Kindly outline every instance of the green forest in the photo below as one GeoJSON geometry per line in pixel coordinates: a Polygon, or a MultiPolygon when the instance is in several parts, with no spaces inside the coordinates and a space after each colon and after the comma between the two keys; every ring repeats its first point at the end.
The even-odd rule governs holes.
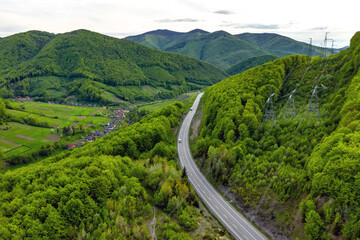
{"type": "MultiPolygon", "coordinates": [[[[151,233],[149,226],[154,214],[154,206],[156,213],[157,223],[155,231],[158,239],[194,239],[226,237],[224,231],[205,217],[203,212],[199,210],[199,204],[194,191],[190,185],[185,172],[180,170],[176,158],[175,133],[180,119],[188,107],[178,101],[146,116],[138,122],[119,130],[83,147],[62,153],[39,162],[0,173],[0,239],[151,239],[151,233]]],[[[6,109],[2,101],[0,101],[0,112],[4,113],[6,109]]]]}
{"type": "MultiPolygon", "coordinates": [[[[283,57],[296,54],[308,54],[310,45],[306,43],[297,41],[288,37],[273,33],[245,33],[233,35],[225,31],[207,32],[200,29],[195,29],[189,32],[176,32],[168,30],[157,30],[148,32],[138,35],[126,37],[126,39],[132,40],[146,46],[165,51],[184,54],[210,63],[222,70],[227,72],[232,68],[240,70],[236,72],[232,69],[232,75],[237,74],[248,69],[242,68],[250,63],[240,63],[249,60],[253,67],[261,65],[266,62],[264,55],[274,55],[277,57],[283,57]],[[261,60],[255,61],[253,57],[260,57],[261,60]]],[[[312,46],[312,56],[321,55],[323,51],[321,47],[312,46]]],[[[338,52],[337,48],[335,51],[338,52]]]]}
{"type": "Polygon", "coordinates": [[[54,100],[63,101],[69,96],[75,96],[78,101],[97,102],[104,104],[120,102],[150,101],[171,98],[185,92],[201,89],[224,79],[227,75],[211,65],[201,61],[183,55],[163,52],[146,47],[129,40],[114,38],[85,30],[78,30],[62,34],[51,34],[46,32],[32,31],[17,34],[0,39],[0,97],[7,98],[22,96],[29,96],[43,101],[54,100]],[[143,90],[142,86],[148,86],[157,91],[149,91],[143,90]]]}
{"type": "Polygon", "coordinates": [[[225,184],[241,203],[244,208],[256,212],[259,219],[266,222],[274,222],[279,232],[293,239],[360,239],[360,153],[359,149],[360,125],[360,31],[352,37],[350,48],[339,53],[325,58],[300,55],[284,57],[228,78],[214,85],[207,90],[201,100],[201,125],[195,134],[193,153],[198,159],[198,163],[205,173],[211,173],[211,180],[216,184],[225,184]],[[273,119],[264,113],[274,112],[273,119]],[[271,94],[273,108],[269,105],[271,94]]]}

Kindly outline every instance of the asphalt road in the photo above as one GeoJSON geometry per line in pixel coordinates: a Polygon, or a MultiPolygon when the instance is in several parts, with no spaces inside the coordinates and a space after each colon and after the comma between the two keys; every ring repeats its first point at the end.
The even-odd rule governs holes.
{"type": "Polygon", "coordinates": [[[200,93],[197,97],[192,107],[192,111],[189,112],[183,122],[179,132],[178,138],[181,139],[181,143],[177,143],[181,169],[186,165],[186,168],[188,177],[194,188],[197,193],[211,211],[235,239],[242,239],[247,240],[260,239],[268,239],[261,233],[224,199],[206,179],[200,171],[195,163],[190,151],[189,144],[189,137],[190,125],[199,103],[201,97],[204,93],[200,93]]]}

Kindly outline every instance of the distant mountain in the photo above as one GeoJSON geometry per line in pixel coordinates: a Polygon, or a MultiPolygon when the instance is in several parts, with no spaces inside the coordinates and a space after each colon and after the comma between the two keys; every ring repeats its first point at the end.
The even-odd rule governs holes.
{"type": "Polygon", "coordinates": [[[164,51],[181,53],[210,63],[218,67],[223,70],[228,68],[238,62],[246,59],[250,57],[262,55],[270,54],[270,52],[259,48],[245,41],[240,40],[236,37],[224,31],[217,31],[219,32],[210,33],[194,38],[196,37],[189,38],[178,43],[170,47],[163,49],[164,51]]]}
{"type": "Polygon", "coordinates": [[[174,45],[179,42],[186,40],[189,38],[196,38],[200,36],[208,34],[209,33],[205,31],[200,29],[195,29],[191,31],[183,33],[184,32],[178,32],[167,30],[157,30],[134,36],[130,36],[125,39],[127,39],[132,40],[139,43],[152,48],[163,50],[168,47],[170,47],[174,45]]]}
{"type": "MultiPolygon", "coordinates": [[[[270,33],[244,33],[236,35],[235,36],[260,48],[265,49],[274,55],[281,57],[290,55],[301,54],[307,55],[309,52],[309,44],[297,41],[288,37],[283,36],[278,34],[270,33]]],[[[321,47],[312,46],[312,56],[321,55],[322,51],[321,47]]]]}
{"type": "MultiPolygon", "coordinates": [[[[67,33],[55,35],[48,33],[34,31],[18,34],[0,39],[0,90],[0,96],[4,87],[15,95],[28,95],[32,97],[65,99],[68,95],[74,95],[78,100],[103,102],[136,101],[147,101],[172,97],[181,93],[211,85],[223,79],[226,75],[211,65],[193,58],[178,54],[168,53],[146,47],[132,41],[114,38],[85,30],[79,30],[67,33]]],[[[169,31],[162,34],[171,34],[169,31]]]]}
{"type": "Polygon", "coordinates": [[[257,57],[249,58],[236,64],[230,68],[225,72],[229,74],[230,75],[235,75],[254,67],[270,62],[278,58],[277,56],[273,55],[263,55],[257,57]]]}
{"type": "MultiPolygon", "coordinates": [[[[290,38],[276,34],[266,33],[261,34],[253,33],[248,33],[233,35],[223,31],[219,31],[212,33],[197,29],[186,33],[180,33],[167,30],[158,30],[149,32],[135,36],[128,37],[126,38],[150,47],[170,52],[185,54],[210,63],[225,71],[234,65],[249,58],[265,55],[274,55],[279,57],[297,54],[308,54],[309,50],[309,44],[300,42],[290,38]]],[[[321,55],[321,48],[313,46],[312,56],[321,55]]]]}

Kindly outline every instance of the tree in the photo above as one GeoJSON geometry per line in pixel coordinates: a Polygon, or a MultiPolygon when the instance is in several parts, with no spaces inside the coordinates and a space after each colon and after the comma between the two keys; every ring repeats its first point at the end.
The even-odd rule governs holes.
{"type": "Polygon", "coordinates": [[[332,225],[332,231],[334,235],[338,236],[340,233],[342,228],[343,222],[340,214],[338,213],[337,212],[334,220],[334,221],[332,225]]]}
{"type": "Polygon", "coordinates": [[[325,239],[325,230],[324,223],[320,216],[316,211],[312,210],[310,210],[307,214],[306,216],[305,233],[307,239],[312,240],[316,240],[325,239]]]}
{"type": "Polygon", "coordinates": [[[302,200],[299,206],[300,214],[301,212],[303,222],[304,222],[308,212],[312,211],[310,210],[314,210],[316,209],[314,201],[310,200],[302,200]]]}
{"type": "Polygon", "coordinates": [[[182,171],[182,175],[181,178],[183,179],[187,178],[187,173],[186,166],[184,166],[182,171]]]}

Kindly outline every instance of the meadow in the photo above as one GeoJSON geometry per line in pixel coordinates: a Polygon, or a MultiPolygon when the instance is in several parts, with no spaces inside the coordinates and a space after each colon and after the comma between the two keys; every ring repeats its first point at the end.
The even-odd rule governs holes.
{"type": "Polygon", "coordinates": [[[138,108],[140,110],[138,111],[145,110],[149,112],[153,112],[162,108],[166,106],[174,103],[180,101],[184,103],[186,107],[187,106],[192,104],[195,99],[198,93],[199,92],[190,92],[192,93],[187,93],[180,96],[180,97],[169,99],[164,100],[155,102],[150,104],[143,105],[138,108]]]}
{"type": "Polygon", "coordinates": [[[51,104],[39,102],[24,101],[22,102],[13,102],[14,105],[18,105],[21,110],[8,109],[9,114],[23,118],[29,117],[34,118],[38,122],[46,123],[47,127],[32,126],[25,123],[17,122],[10,122],[0,130],[0,148],[5,154],[5,158],[23,153],[32,150],[40,149],[44,145],[54,142],[60,141],[63,137],[63,133],[62,129],[65,127],[75,127],[75,134],[65,138],[68,142],[79,140],[80,135],[84,135],[88,132],[99,129],[101,124],[108,123],[107,110],[100,107],[70,106],[57,104],[51,104]],[[79,132],[80,128],[85,131],[79,132]]]}

